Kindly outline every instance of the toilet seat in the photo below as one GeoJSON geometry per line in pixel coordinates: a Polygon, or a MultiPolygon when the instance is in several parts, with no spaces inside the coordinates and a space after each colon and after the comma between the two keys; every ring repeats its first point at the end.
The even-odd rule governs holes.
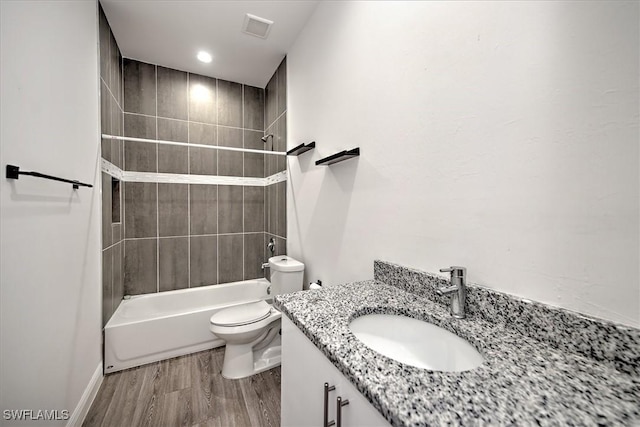
{"type": "Polygon", "coordinates": [[[265,319],[271,315],[272,309],[270,305],[263,300],[257,302],[242,304],[222,310],[211,316],[210,321],[211,325],[223,327],[234,327],[247,325],[258,322],[265,319]]]}

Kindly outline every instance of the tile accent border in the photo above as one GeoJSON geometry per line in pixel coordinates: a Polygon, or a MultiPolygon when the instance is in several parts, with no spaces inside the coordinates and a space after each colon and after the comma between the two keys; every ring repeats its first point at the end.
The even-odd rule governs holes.
{"type": "Polygon", "coordinates": [[[123,171],[112,163],[108,161],[103,158],[101,158],[101,171],[117,179],[122,181],[123,179],[123,171]]]}
{"type": "MultiPolygon", "coordinates": [[[[591,359],[605,363],[622,372],[634,375],[640,375],[640,329],[618,324],[608,321],[591,317],[565,309],[551,306],[493,290],[474,284],[467,284],[467,315],[471,318],[476,317],[546,343],[561,350],[580,354],[591,359]]],[[[383,261],[378,260],[374,262],[374,279],[379,281],[433,301],[444,306],[449,306],[448,298],[437,294],[436,289],[449,283],[445,277],[383,261]]]]}
{"type": "Polygon", "coordinates": [[[137,172],[127,171],[123,171],[119,168],[105,159],[101,159],[101,170],[111,176],[125,182],[171,183],[184,184],[197,184],[247,186],[253,186],[264,187],[288,180],[288,174],[286,170],[275,174],[265,178],[241,177],[212,175],[175,174],[167,173],[137,172]]]}

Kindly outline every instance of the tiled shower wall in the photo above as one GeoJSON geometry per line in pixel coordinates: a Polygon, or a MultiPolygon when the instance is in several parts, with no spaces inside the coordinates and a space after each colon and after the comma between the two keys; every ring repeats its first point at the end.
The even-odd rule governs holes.
{"type": "MultiPolygon", "coordinates": [[[[124,187],[124,294],[149,293],[263,277],[261,265],[268,258],[266,230],[273,234],[270,223],[285,228],[278,215],[286,210],[278,205],[284,203],[284,196],[271,198],[269,186],[227,185],[145,182],[125,182],[124,187]]],[[[266,145],[261,141],[265,126],[265,89],[198,75],[128,59],[124,59],[124,136],[264,150],[266,145]]],[[[123,170],[167,174],[209,175],[263,178],[285,169],[285,158],[280,156],[212,150],[203,148],[171,146],[125,141],[123,170]]],[[[281,135],[276,148],[285,151],[286,143],[281,135]]],[[[281,238],[276,254],[284,253],[285,245],[281,238]]],[[[277,188],[286,188],[284,182],[277,188]]]]}
{"type": "MultiPolygon", "coordinates": [[[[123,269],[124,245],[122,241],[121,206],[120,192],[118,190],[119,183],[113,181],[111,176],[103,172],[102,178],[102,317],[104,326],[117,307],[124,294],[123,283],[123,269]]],[[[101,133],[119,135],[123,135],[122,82],[122,56],[101,6],[99,12],[100,71],[101,133]]],[[[122,143],[118,141],[102,140],[102,157],[121,168],[122,162],[122,143]]]]}
{"type": "MultiPolygon", "coordinates": [[[[287,129],[286,125],[287,107],[287,82],[286,61],[285,57],[268,83],[265,89],[265,134],[273,134],[274,151],[287,151],[287,129]]],[[[276,255],[286,254],[286,237],[287,233],[286,210],[286,181],[266,186],[266,208],[268,212],[268,218],[265,225],[266,239],[273,238],[276,244],[276,255]]],[[[286,169],[287,157],[270,156],[266,161],[267,176],[286,169]]]]}

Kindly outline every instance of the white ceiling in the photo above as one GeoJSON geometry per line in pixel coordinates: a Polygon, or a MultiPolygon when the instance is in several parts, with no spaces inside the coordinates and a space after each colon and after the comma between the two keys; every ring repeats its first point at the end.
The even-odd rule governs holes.
{"type": "Polygon", "coordinates": [[[100,0],[115,37],[124,57],[195,73],[265,88],[268,81],[317,6],[318,1],[287,1],[157,0],[100,0]],[[246,12],[275,22],[266,40],[241,32],[246,12]],[[213,61],[206,65],[195,58],[199,49],[212,53],[213,61]]]}

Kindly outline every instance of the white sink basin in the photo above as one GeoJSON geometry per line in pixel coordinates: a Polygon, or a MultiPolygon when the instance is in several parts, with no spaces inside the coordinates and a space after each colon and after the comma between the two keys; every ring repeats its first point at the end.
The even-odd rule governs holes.
{"type": "Polygon", "coordinates": [[[403,316],[387,314],[369,314],[357,318],[350,322],[349,327],[356,337],[370,348],[392,359],[415,367],[438,371],[447,371],[451,372],[471,370],[482,364],[483,358],[473,346],[463,339],[452,333],[439,327],[421,320],[403,316]]]}

